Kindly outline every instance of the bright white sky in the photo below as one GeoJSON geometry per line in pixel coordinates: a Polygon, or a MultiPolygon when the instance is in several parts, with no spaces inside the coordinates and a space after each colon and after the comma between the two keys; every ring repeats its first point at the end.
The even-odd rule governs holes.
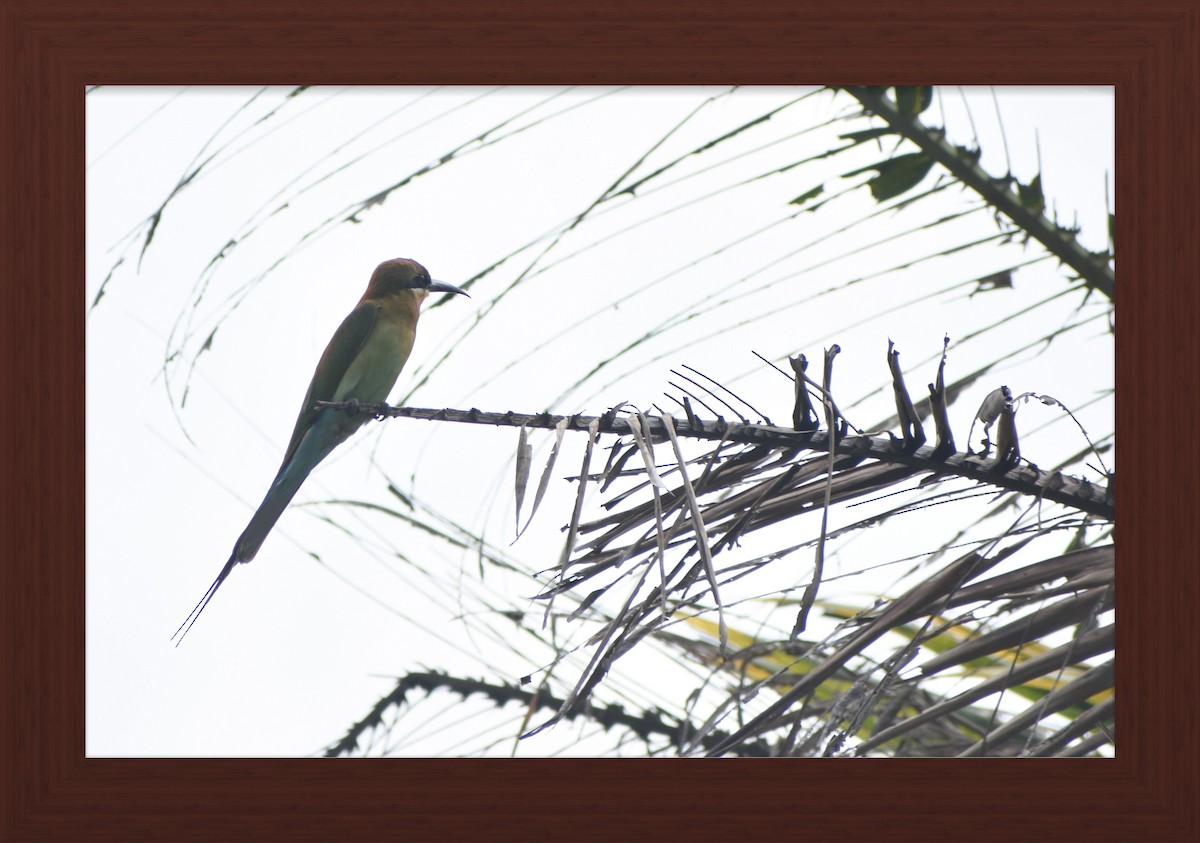
{"type": "MultiPolygon", "coordinates": [[[[502,411],[600,412],[623,401],[661,404],[673,366],[692,365],[733,388],[780,423],[789,417],[790,386],[756,360],[841,344],[834,392],[857,399],[884,382],[887,338],[897,341],[915,398],[932,378],[945,331],[955,340],[985,320],[965,289],[912,306],[915,290],[932,275],[967,281],[1037,252],[1015,243],[993,269],[969,254],[925,263],[810,301],[812,293],[955,244],[958,228],[866,249],[923,216],[885,215],[842,236],[836,229],[874,210],[865,189],[746,241],[739,238],[795,211],[786,203],[822,181],[830,194],[846,188],[835,176],[886,156],[873,146],[832,165],[817,162],[714,195],[715,190],[826,150],[839,128],[803,131],[851,109],[851,99],[821,94],[794,105],[720,153],[690,158],[662,190],[618,202],[563,238],[513,294],[496,298],[551,242],[544,235],[582,211],[704,100],[715,97],[649,156],[639,175],[805,92],[798,89],[580,89],[314,89],[286,102],[287,89],[103,88],[87,96],[88,254],[88,315],[87,753],[94,756],[306,756],[337,739],[408,671],[432,669],[508,682],[537,668],[499,626],[489,636],[462,619],[492,608],[528,610],[532,584],[482,571],[473,551],[453,552],[404,525],[323,502],[353,499],[400,507],[384,490],[388,478],[537,571],[556,563],[575,488],[559,478],[577,472],[582,438],[569,439],[542,511],[514,547],[511,466],[517,431],[400,420],[371,425],[317,469],[252,564],[236,569],[181,648],[168,639],[216,574],[273,476],[318,356],[382,259],[411,256],[439,278],[459,285],[525,243],[540,242],[421,320],[416,349],[391,398],[398,403],[450,348],[455,351],[405,403],[502,411]],[[352,223],[313,229],[510,117],[517,119],[488,139],[561,110],[562,115],[491,146],[470,145],[459,159],[413,181],[352,223]],[[649,343],[575,387],[594,365],[682,306],[731,296],[736,301],[649,343]],[[140,264],[144,222],[193,166],[215,157],[170,203],[140,264]],[[208,276],[205,267],[233,239],[239,242],[208,276]],[[801,264],[780,259],[812,240],[801,264]],[[727,244],[721,253],[693,266],[695,257],[727,244]]],[[[928,116],[961,144],[978,135],[988,172],[1011,171],[1024,182],[1041,170],[1048,204],[1094,251],[1106,248],[1105,191],[1114,167],[1112,89],[996,89],[944,89],[928,116]]],[[[1022,353],[952,409],[962,448],[973,407],[998,383],[1051,394],[1074,408],[1094,436],[1112,431],[1112,401],[1095,399],[1113,383],[1111,335],[1097,318],[1039,359],[1022,353]]],[[[951,353],[951,378],[1072,318],[1078,295],[1046,308],[1015,337],[1000,332],[951,353]]],[[[472,750],[470,722],[446,717],[444,707],[428,709],[430,742],[397,745],[396,753],[454,753],[472,750]]],[[[1029,427],[1056,422],[1025,445],[1026,455],[1047,465],[1085,446],[1075,431],[1029,409],[1029,427]]],[[[1063,272],[1049,260],[1016,274],[1017,293],[995,293],[995,316],[1019,309],[1001,296],[1064,289],[1063,272]]],[[[892,411],[885,393],[849,410],[854,421],[868,425],[892,411]]],[[[580,737],[570,726],[519,754],[546,754],[580,737]]],[[[947,208],[969,200],[953,187],[947,208]]],[[[923,547],[912,522],[913,553],[923,547]]]]}

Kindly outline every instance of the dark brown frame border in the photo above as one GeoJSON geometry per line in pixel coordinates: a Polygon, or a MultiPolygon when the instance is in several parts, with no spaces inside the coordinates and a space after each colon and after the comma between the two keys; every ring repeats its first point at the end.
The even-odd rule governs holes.
{"type": "Polygon", "coordinates": [[[263,0],[0,0],[0,228],[3,397],[0,648],[6,699],[0,702],[0,836],[4,839],[365,838],[450,839],[564,832],[578,839],[702,835],[754,839],[784,833],[815,839],[1015,839],[1033,833],[1048,839],[1195,840],[1200,834],[1197,658],[1200,581],[1195,523],[1199,488],[1189,442],[1197,415],[1198,318],[1200,6],[1195,0],[1013,0],[995,5],[947,0],[850,0],[821,9],[799,2],[713,3],[616,0],[596,7],[539,0],[516,9],[493,2],[263,0]],[[1119,458],[1118,760],[1112,761],[420,761],[93,760],[84,758],[84,321],[84,84],[504,83],[788,84],[832,81],[849,83],[1116,84],[1121,305],[1117,350],[1119,458]],[[1181,434],[1169,439],[1154,434],[1166,424],[1181,434]]]}

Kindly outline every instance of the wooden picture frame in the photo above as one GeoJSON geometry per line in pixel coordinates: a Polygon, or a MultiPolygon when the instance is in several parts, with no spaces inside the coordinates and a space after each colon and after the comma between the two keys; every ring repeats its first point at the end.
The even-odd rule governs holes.
{"type": "Polygon", "coordinates": [[[1191,522],[1200,507],[1188,444],[1197,407],[1198,261],[1200,6],[1190,0],[1012,2],[1001,4],[855,2],[840,4],[615,2],[599,5],[457,3],[197,2],[3,0],[2,81],[4,328],[0,333],[6,399],[0,643],[6,686],[0,721],[0,839],[374,838],[447,839],[516,835],[572,839],[685,836],[756,838],[779,834],[816,839],[1007,839],[1032,833],[1051,839],[1197,839],[1200,829],[1196,612],[1200,562],[1191,522]],[[1119,324],[1117,335],[1118,533],[1118,753],[1113,761],[805,760],[388,760],[384,761],[92,759],[84,758],[84,88],[93,84],[549,84],[830,83],[1090,84],[1116,85],[1119,324]]]}

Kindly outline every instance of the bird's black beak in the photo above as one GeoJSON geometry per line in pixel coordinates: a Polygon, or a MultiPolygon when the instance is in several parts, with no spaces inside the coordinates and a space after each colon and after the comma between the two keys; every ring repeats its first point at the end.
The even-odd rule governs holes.
{"type": "Polygon", "coordinates": [[[449,283],[437,280],[431,280],[428,289],[432,292],[436,292],[455,293],[470,297],[465,291],[449,283]]]}

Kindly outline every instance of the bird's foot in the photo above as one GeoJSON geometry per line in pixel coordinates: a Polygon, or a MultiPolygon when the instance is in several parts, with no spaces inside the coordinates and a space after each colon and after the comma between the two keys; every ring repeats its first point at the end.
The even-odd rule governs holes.
{"type": "Polygon", "coordinates": [[[361,411],[361,405],[357,398],[350,398],[345,403],[347,404],[345,411],[348,415],[353,416],[358,415],[361,411]]]}

